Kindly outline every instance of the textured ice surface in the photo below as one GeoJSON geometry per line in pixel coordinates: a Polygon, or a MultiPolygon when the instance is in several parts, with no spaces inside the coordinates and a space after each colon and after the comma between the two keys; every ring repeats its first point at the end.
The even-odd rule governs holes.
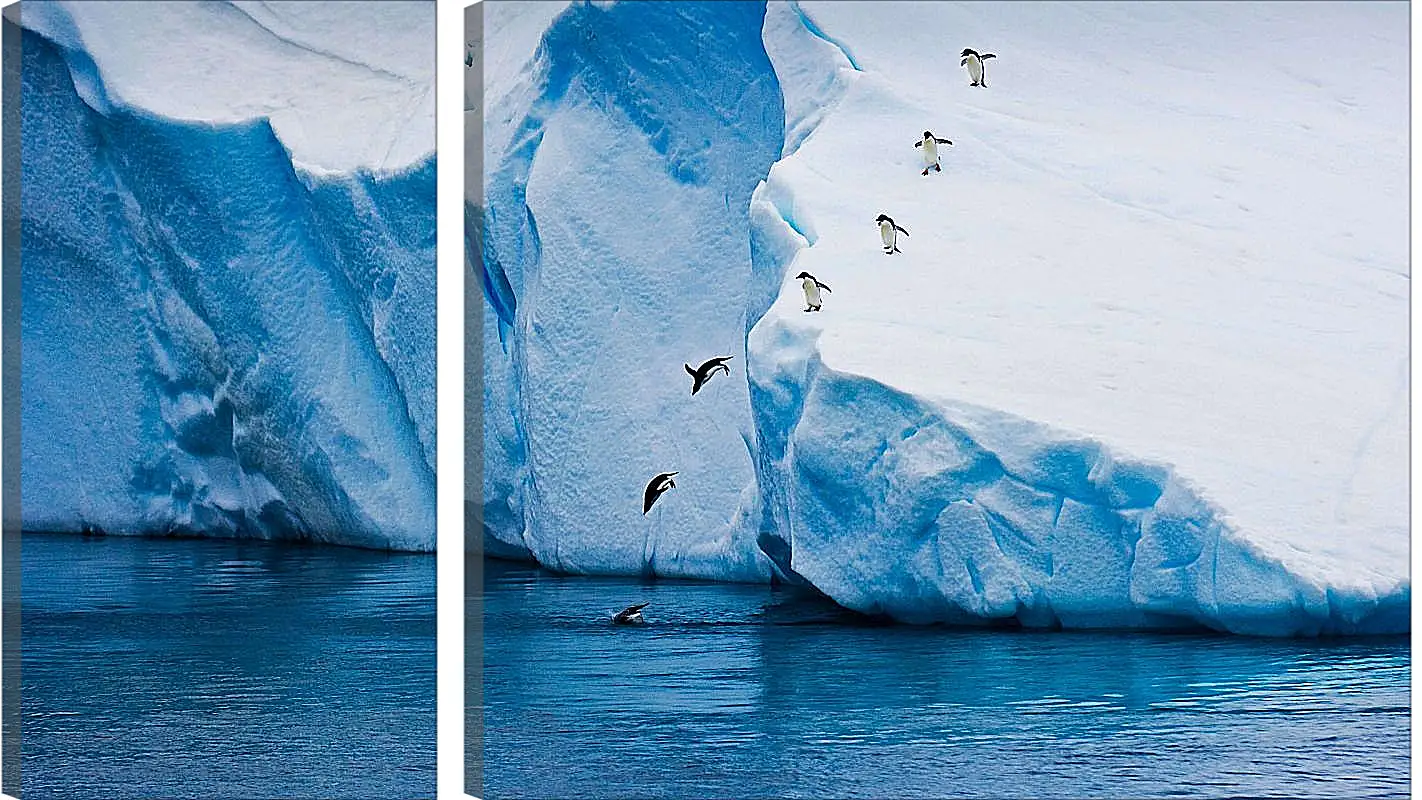
{"type": "MultiPolygon", "coordinates": [[[[224,4],[27,4],[24,11],[22,245],[22,497],[25,525],[34,529],[297,538],[413,550],[434,549],[434,162],[431,108],[409,121],[427,139],[421,154],[406,149],[410,134],[347,126],[349,150],[328,161],[323,137],[348,123],[290,109],[279,132],[266,117],[263,103],[305,103],[304,94],[269,95],[279,85],[298,93],[302,69],[229,32],[235,9],[224,4]],[[160,41],[168,51],[202,50],[211,69],[252,70],[245,80],[178,83],[162,91],[169,62],[153,49],[160,41]],[[377,137],[383,139],[394,156],[355,169],[377,137]],[[118,41],[138,20],[147,20],[142,42],[118,41]],[[305,152],[314,171],[293,165],[296,152],[305,152]]],[[[368,92],[363,114],[387,114],[373,98],[396,89],[350,75],[321,85],[327,94],[368,92]]],[[[264,11],[287,39],[330,27],[281,5],[264,11]]],[[[372,4],[381,13],[401,7],[406,23],[434,15],[419,4],[372,4]]],[[[381,68],[415,70],[415,61],[396,60],[381,68]]],[[[317,71],[318,57],[308,53],[302,63],[317,71]]],[[[417,45],[432,56],[432,40],[417,45]]]]}
{"type": "Polygon", "coordinates": [[[485,517],[491,551],[528,552],[549,566],[567,571],[699,575],[765,580],[769,567],[755,545],[759,508],[747,443],[752,431],[744,375],[747,296],[751,272],[748,211],[751,193],[780,151],[783,108],[760,37],[763,6],[736,2],[721,4],[654,4],[576,5],[556,18],[520,79],[501,82],[492,68],[486,131],[486,208],[481,279],[490,298],[485,321],[486,468],[485,517]],[[719,376],[693,398],[683,364],[732,354],[731,376],[719,376]],[[676,503],[661,502],[644,518],[641,490],[654,474],[680,470],[676,503]]]}
{"type": "MultiPolygon", "coordinates": [[[[807,581],[848,607],[912,620],[1084,627],[1200,625],[1263,634],[1396,631],[1408,629],[1406,47],[1401,5],[1229,5],[772,3],[764,10],[756,61],[769,59],[770,104],[725,55],[708,75],[707,38],[682,25],[619,36],[627,11],[577,5],[552,21],[535,50],[529,16],[515,46],[488,63],[486,286],[486,540],[559,569],[744,578],[764,573],[740,544],[750,535],[781,578],[807,581]],[[681,362],[729,351],[719,324],[743,314],[748,393],[724,409],[674,404],[681,362]],[[730,191],[722,208],[698,201],[696,181],[668,180],[694,153],[774,138],[774,159],[736,161],[735,182],[761,180],[745,208],[730,191]],[[625,512],[650,474],[681,467],[683,475],[646,521],[625,512]],[[955,143],[942,149],[943,172],[921,177],[916,141],[926,128],[955,143]],[[985,89],[970,87],[956,55],[964,46],[995,52],[985,89]],[[899,255],[884,257],[872,219],[882,211],[910,230],[899,255]],[[821,313],[806,315],[796,274],[806,269],[832,287],[821,313]],[[1314,54],[1342,46],[1371,53],[1360,74],[1332,70],[1314,54]],[[694,563],[649,560],[651,542],[701,554],[694,563]],[[725,480],[748,457],[755,475],[735,501],[725,480]],[[737,121],[736,129],[700,127],[695,110],[719,103],[714,118],[737,121]],[[769,104],[784,115],[761,132],[747,127],[769,104]],[[682,104],[671,84],[708,100],[682,104]],[[750,252],[732,233],[744,218],[750,252]],[[746,527],[722,534],[733,511],[746,527]],[[672,532],[656,514],[678,515],[672,532]]],[[[739,4],[679,7],[732,29],[739,4]]]]}

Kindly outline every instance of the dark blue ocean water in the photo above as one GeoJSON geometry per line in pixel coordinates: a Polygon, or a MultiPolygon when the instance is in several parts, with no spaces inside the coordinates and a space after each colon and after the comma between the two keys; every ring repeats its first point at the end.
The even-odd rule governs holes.
{"type": "Polygon", "coordinates": [[[1409,787],[1409,640],[1280,641],[1227,636],[977,631],[870,625],[793,591],[770,587],[558,577],[524,566],[485,561],[483,775],[486,798],[533,797],[976,797],[1404,797],[1409,787]],[[650,601],[645,627],[612,627],[609,616],[629,603],[650,601]]]}
{"type": "Polygon", "coordinates": [[[435,790],[435,559],[429,556],[388,554],[338,547],[226,541],[27,535],[22,539],[22,798],[432,798],[435,790]]]}

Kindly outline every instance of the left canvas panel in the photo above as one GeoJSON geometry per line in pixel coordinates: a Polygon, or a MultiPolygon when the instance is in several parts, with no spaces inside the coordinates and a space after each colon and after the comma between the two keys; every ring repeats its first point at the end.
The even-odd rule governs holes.
{"type": "Polygon", "coordinates": [[[435,2],[23,2],[5,12],[4,512],[6,521],[6,793],[22,797],[201,798],[413,798],[435,796],[435,411],[435,2]]]}

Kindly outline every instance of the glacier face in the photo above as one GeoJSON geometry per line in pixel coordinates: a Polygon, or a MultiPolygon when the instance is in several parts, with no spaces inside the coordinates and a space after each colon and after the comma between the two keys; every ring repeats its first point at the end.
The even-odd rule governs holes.
{"type": "MultiPolygon", "coordinates": [[[[482,261],[474,269],[488,296],[484,324],[485,548],[496,554],[527,554],[564,571],[768,578],[768,565],[754,543],[760,510],[746,442],[752,433],[744,373],[750,257],[748,208],[751,194],[779,153],[784,114],[775,78],[761,41],[762,4],[722,3],[576,5],[558,16],[543,35],[527,71],[494,88],[487,97],[485,202],[481,232],[482,261]],[[731,376],[718,376],[694,398],[683,365],[732,354],[731,376]],[[677,498],[642,515],[642,489],[653,475],[679,470],[677,498]]],[[[496,43],[501,19],[486,21],[487,40],[496,43]]]]}
{"type": "Polygon", "coordinates": [[[1181,5],[1021,4],[993,10],[952,3],[767,3],[758,34],[784,116],[763,131],[777,153],[737,179],[761,179],[745,206],[698,204],[687,186],[664,180],[693,121],[657,92],[708,58],[696,29],[657,26],[618,45],[656,55],[604,54],[593,101],[561,87],[621,24],[619,7],[488,5],[485,237],[485,534],[488,551],[565,570],[806,581],[847,607],[910,621],[1065,627],[1205,627],[1251,634],[1391,633],[1408,630],[1406,107],[1406,42],[1395,9],[1322,7],[1307,19],[1286,6],[1235,5],[1206,16],[1181,5]],[[732,406],[707,418],[655,399],[685,389],[676,368],[725,342],[715,321],[742,314],[746,374],[732,406]],[[628,209],[678,203],[677,235],[719,248],[715,285],[699,261],[651,266],[638,252],[646,229],[627,225],[628,209]],[[686,473],[646,521],[627,511],[648,476],[686,461],[741,480],[744,458],[754,474],[735,499],[686,473]],[[1372,44],[1379,60],[1364,83],[1342,80],[1305,56],[1324,35],[1372,44]],[[948,40],[1004,54],[990,65],[991,89],[969,88],[948,40]],[[941,173],[920,177],[913,142],[926,127],[949,139],[941,173]],[[871,219],[886,211],[912,232],[899,256],[884,258],[871,219]],[[832,286],[822,313],[805,315],[795,275],[804,268],[832,286]],[[596,144],[573,170],[569,139],[596,144]],[[668,562],[652,542],[700,555],[668,562]],[[658,513],[678,514],[670,539],[658,513]]]}
{"type": "MultiPolygon", "coordinates": [[[[435,162],[432,151],[395,168],[319,162],[319,149],[282,140],[267,118],[204,120],[199,110],[180,119],[131,102],[154,93],[106,83],[110,70],[134,76],[143,70],[99,45],[106,33],[70,16],[115,11],[104,4],[26,6],[22,79],[22,509],[27,529],[287,538],[429,552],[435,544],[434,288],[435,162]],[[310,170],[293,165],[295,151],[312,159],[310,170]]],[[[171,4],[122,10],[187,29],[193,20],[171,20],[171,4]]]]}

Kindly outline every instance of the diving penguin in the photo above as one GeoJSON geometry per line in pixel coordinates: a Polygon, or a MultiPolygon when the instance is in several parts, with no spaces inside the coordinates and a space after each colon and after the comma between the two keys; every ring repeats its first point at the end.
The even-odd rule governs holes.
{"type": "Polygon", "coordinates": [[[654,504],[664,492],[676,486],[671,478],[678,473],[672,472],[659,474],[647,484],[644,494],[644,516],[648,513],[654,504]]]}
{"type": "Polygon", "coordinates": [[[831,289],[807,272],[803,271],[795,277],[801,280],[807,305],[805,312],[820,311],[822,303],[821,290],[830,293],[831,289]]]}
{"type": "Polygon", "coordinates": [[[642,616],[642,610],[650,604],[647,602],[632,605],[615,615],[612,620],[614,624],[640,624],[645,622],[642,616]]]}
{"type": "Polygon", "coordinates": [[[915,147],[921,147],[924,166],[922,175],[927,176],[930,169],[941,172],[941,167],[939,163],[938,149],[937,144],[943,144],[952,145],[951,140],[937,138],[929,131],[925,131],[922,140],[915,142],[915,147]]]}
{"type": "Polygon", "coordinates": [[[885,253],[890,255],[897,252],[901,253],[896,244],[898,232],[908,237],[908,231],[899,226],[887,215],[881,213],[875,220],[878,224],[885,253]]]}
{"type": "Polygon", "coordinates": [[[734,355],[714,358],[704,362],[698,367],[694,369],[688,364],[684,364],[685,371],[693,377],[692,395],[695,395],[717,370],[723,371],[726,375],[730,376],[730,371],[725,362],[733,359],[734,355]]]}
{"type": "Polygon", "coordinates": [[[960,66],[966,66],[971,80],[971,86],[986,86],[984,60],[992,58],[996,58],[995,54],[987,53],[981,55],[969,48],[965,48],[961,54],[960,66]]]}

